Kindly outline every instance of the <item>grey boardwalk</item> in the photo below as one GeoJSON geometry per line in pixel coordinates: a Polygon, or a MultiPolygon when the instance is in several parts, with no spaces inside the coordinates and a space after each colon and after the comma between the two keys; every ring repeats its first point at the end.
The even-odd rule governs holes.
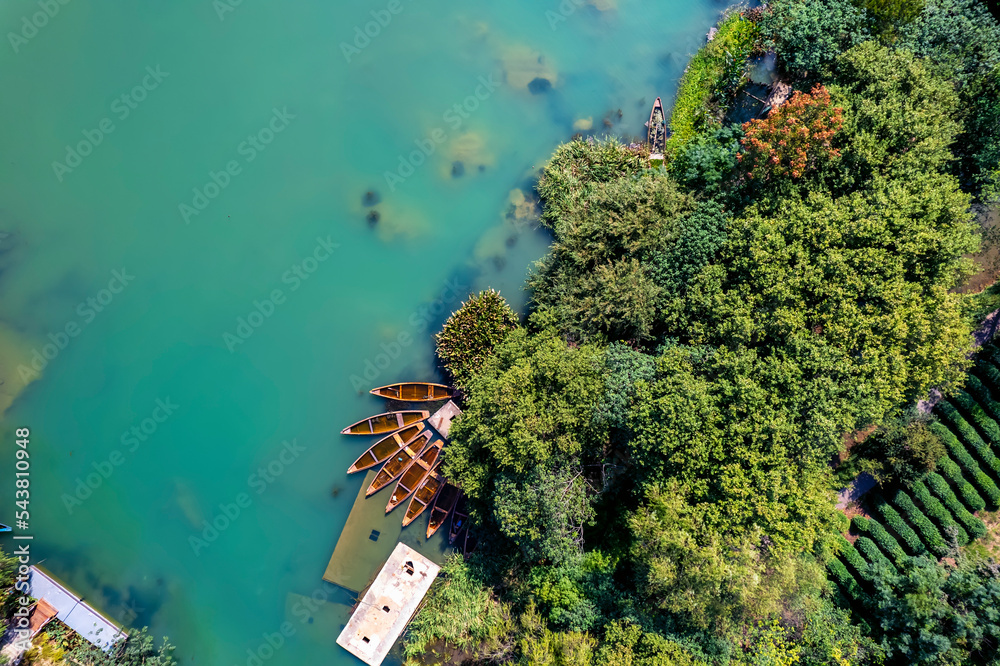
{"type": "Polygon", "coordinates": [[[56,617],[86,640],[102,648],[107,648],[119,638],[128,636],[123,629],[106,618],[48,574],[42,571],[36,566],[31,566],[29,577],[30,595],[37,599],[44,599],[58,611],[56,617]]]}

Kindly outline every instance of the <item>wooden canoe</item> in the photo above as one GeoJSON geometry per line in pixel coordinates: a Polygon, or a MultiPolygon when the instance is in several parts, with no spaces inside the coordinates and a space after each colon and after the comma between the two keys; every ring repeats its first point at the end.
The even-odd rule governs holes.
{"type": "Polygon", "coordinates": [[[647,136],[651,157],[662,159],[662,154],[665,148],[666,132],[665,118],[661,100],[658,96],[653,105],[647,126],[648,130],[647,136]]]}
{"type": "Polygon", "coordinates": [[[385,508],[387,514],[404,501],[428,478],[437,463],[443,443],[439,440],[433,443],[422,452],[409,466],[402,474],[385,508]]]}
{"type": "Polygon", "coordinates": [[[451,399],[454,395],[454,391],[446,386],[438,384],[418,382],[408,382],[389,385],[372,389],[370,393],[377,396],[389,399],[401,401],[424,402],[451,399]]]}
{"type": "Polygon", "coordinates": [[[469,519],[466,506],[466,499],[463,495],[459,500],[454,510],[449,536],[449,543],[453,544],[458,537],[466,527],[469,519]]]}
{"type": "Polygon", "coordinates": [[[472,531],[471,529],[467,529],[466,532],[463,547],[463,554],[467,556],[474,552],[477,548],[479,539],[472,531]]]}
{"type": "Polygon", "coordinates": [[[417,423],[398,432],[389,435],[379,440],[355,461],[347,472],[352,473],[368,469],[384,462],[423,434],[422,447],[431,436],[431,430],[424,430],[424,423],[417,423]]]}
{"type": "Polygon", "coordinates": [[[433,502],[444,485],[444,480],[440,472],[441,463],[438,462],[417,489],[410,500],[401,526],[406,527],[420,516],[433,502]]]}
{"type": "Polygon", "coordinates": [[[342,430],[341,435],[373,435],[386,434],[397,431],[407,426],[425,419],[431,414],[427,411],[420,411],[414,410],[383,413],[362,420],[342,430]]]}
{"type": "Polygon", "coordinates": [[[462,493],[456,486],[446,482],[436,498],[431,509],[431,513],[428,526],[426,532],[426,538],[429,539],[444,525],[458,501],[462,493]]]}
{"type": "Polygon", "coordinates": [[[388,485],[402,474],[413,462],[419,456],[430,439],[430,431],[428,430],[415,438],[408,444],[392,455],[378,473],[366,492],[366,497],[372,495],[388,485]]]}

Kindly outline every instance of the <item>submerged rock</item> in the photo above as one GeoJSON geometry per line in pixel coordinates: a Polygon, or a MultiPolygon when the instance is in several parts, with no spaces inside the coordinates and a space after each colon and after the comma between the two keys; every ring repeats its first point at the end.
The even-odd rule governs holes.
{"type": "Polygon", "coordinates": [[[550,80],[543,77],[537,77],[529,82],[528,87],[529,91],[534,95],[547,93],[552,88],[552,84],[550,80]]]}
{"type": "MultiPolygon", "coordinates": [[[[506,83],[515,89],[528,89],[538,78],[546,81],[549,87],[556,85],[558,74],[555,68],[550,64],[542,53],[522,44],[517,44],[504,47],[501,57],[506,83]]],[[[534,85],[546,85],[544,82],[534,85]]]]}
{"type": "Polygon", "coordinates": [[[372,210],[366,215],[366,219],[369,225],[369,226],[373,227],[379,222],[380,218],[380,213],[376,210],[372,210]]]}
{"type": "Polygon", "coordinates": [[[442,161],[440,172],[443,178],[457,178],[476,168],[481,172],[487,167],[492,166],[495,162],[495,156],[488,150],[484,136],[474,132],[468,132],[454,138],[448,145],[446,157],[446,161],[442,161]]]}
{"type": "Polygon", "coordinates": [[[362,202],[365,207],[370,207],[376,205],[381,202],[381,197],[377,192],[373,190],[369,190],[364,194],[362,202]]]}

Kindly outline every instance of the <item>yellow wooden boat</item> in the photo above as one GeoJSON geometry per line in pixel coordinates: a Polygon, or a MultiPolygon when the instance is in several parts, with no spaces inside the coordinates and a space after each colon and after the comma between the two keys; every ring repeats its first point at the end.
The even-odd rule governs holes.
{"type": "Polygon", "coordinates": [[[412,410],[383,413],[362,420],[342,430],[341,435],[376,435],[394,432],[412,424],[427,419],[430,413],[426,411],[412,410]]]}
{"type": "Polygon", "coordinates": [[[432,507],[428,526],[426,532],[426,538],[429,539],[444,525],[458,501],[462,493],[458,487],[446,482],[435,499],[432,507]]]}
{"type": "Polygon", "coordinates": [[[454,395],[453,389],[443,385],[430,383],[416,382],[408,382],[389,385],[372,389],[370,393],[377,396],[389,399],[401,401],[424,402],[451,399],[454,395]]]}
{"type": "Polygon", "coordinates": [[[430,439],[430,430],[423,433],[390,457],[374,479],[366,492],[366,497],[372,495],[388,485],[400,476],[421,453],[430,439]]]}
{"type": "Polygon", "coordinates": [[[415,489],[419,487],[432,471],[438,459],[443,443],[438,440],[425,449],[418,457],[413,460],[403,472],[386,506],[386,513],[390,512],[412,494],[415,489]]]}
{"type": "MultiPolygon", "coordinates": [[[[441,462],[439,460],[417,487],[411,498],[402,522],[402,526],[406,527],[422,514],[424,510],[428,508],[444,484],[444,480],[440,472],[441,462]]],[[[393,495],[394,499],[401,489],[398,484],[397,489],[393,495]]],[[[405,472],[399,483],[403,485],[403,479],[407,476],[405,472]]]]}
{"type": "Polygon", "coordinates": [[[413,441],[423,432],[426,438],[422,440],[421,448],[431,436],[431,431],[425,430],[423,423],[417,423],[398,432],[389,435],[379,440],[355,461],[347,472],[352,473],[368,469],[384,462],[413,441]]]}

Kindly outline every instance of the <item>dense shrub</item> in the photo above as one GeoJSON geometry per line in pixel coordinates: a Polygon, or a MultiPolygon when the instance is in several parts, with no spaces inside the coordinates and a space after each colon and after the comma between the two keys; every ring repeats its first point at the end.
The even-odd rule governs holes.
{"type": "Polygon", "coordinates": [[[937,524],[943,534],[948,538],[953,534],[959,545],[967,545],[969,541],[969,536],[965,529],[959,524],[942,502],[932,495],[923,482],[918,481],[911,486],[913,496],[928,517],[937,524]]]}
{"type": "Polygon", "coordinates": [[[901,539],[910,555],[922,555],[926,550],[925,546],[916,533],[903,519],[898,512],[881,497],[873,498],[875,510],[881,515],[886,526],[901,539]]]}
{"type": "MultiPolygon", "coordinates": [[[[68,649],[64,659],[58,659],[59,663],[85,664],[89,666],[176,666],[178,662],[173,655],[174,648],[165,637],[158,648],[147,626],[137,630],[131,630],[128,636],[110,641],[111,645],[101,646],[82,640],[69,640],[64,644],[68,649]]],[[[24,663],[52,663],[39,654],[33,659],[26,659],[24,663]]]]}
{"type": "Polygon", "coordinates": [[[972,396],[964,391],[957,391],[950,399],[953,403],[967,419],[971,419],[971,423],[982,435],[988,442],[995,446],[1000,444],[1000,427],[997,423],[972,396]]]}
{"type": "Polygon", "coordinates": [[[852,472],[868,472],[884,487],[897,483],[907,485],[934,468],[937,460],[947,453],[939,437],[927,428],[928,419],[913,420],[901,417],[888,421],[852,449],[852,472]]]}
{"type": "Polygon", "coordinates": [[[894,50],[872,41],[857,46],[839,57],[836,62],[836,85],[829,86],[834,99],[844,107],[845,126],[838,136],[838,145],[842,150],[839,175],[851,187],[867,187],[872,176],[883,175],[895,180],[910,181],[924,179],[945,191],[949,190],[969,203],[966,195],[960,192],[956,179],[942,175],[955,161],[950,148],[963,127],[958,117],[961,101],[952,81],[938,67],[906,51],[894,50]]]}
{"type": "Polygon", "coordinates": [[[991,478],[983,472],[978,463],[969,453],[966,447],[949,428],[940,423],[935,423],[930,427],[938,434],[953,460],[973,479],[972,483],[978,491],[984,494],[986,499],[995,506],[1000,499],[1000,492],[991,478]]]}
{"type": "Polygon", "coordinates": [[[848,565],[863,579],[868,580],[872,580],[873,576],[868,563],[857,551],[854,546],[845,538],[841,535],[837,535],[836,541],[839,554],[848,565]]]}
{"type": "Polygon", "coordinates": [[[995,564],[966,556],[960,552],[955,554],[954,560],[945,565],[924,557],[910,558],[901,566],[899,575],[881,577],[876,581],[870,610],[887,653],[886,664],[916,666],[996,665],[997,643],[1000,633],[997,610],[1000,605],[1000,572],[995,564]]]}
{"type": "Polygon", "coordinates": [[[641,152],[635,151],[615,140],[599,141],[574,140],[559,146],[546,166],[536,186],[544,204],[541,221],[551,229],[564,216],[569,209],[577,205],[577,199],[581,189],[592,183],[606,183],[641,172],[649,162],[641,152]]]}
{"type": "Polygon", "coordinates": [[[943,557],[949,552],[949,546],[939,530],[924,514],[904,491],[900,490],[894,494],[893,502],[903,513],[909,522],[920,535],[924,543],[930,551],[939,557],[943,557]]]}
{"type": "Polygon", "coordinates": [[[970,373],[967,378],[965,387],[968,392],[994,421],[1000,421],[1000,403],[994,400],[989,388],[974,374],[970,373]]]}
{"type": "Polygon", "coordinates": [[[733,92],[742,78],[746,59],[751,53],[758,38],[758,26],[744,17],[739,12],[733,12],[720,23],[714,39],[694,55],[680,82],[670,118],[671,135],[667,142],[666,151],[672,154],[701,133],[716,126],[721,116],[718,108],[719,96],[733,92]]]}
{"type": "MultiPolygon", "coordinates": [[[[938,474],[933,472],[928,474],[925,480],[932,493],[948,508],[958,521],[962,524],[970,538],[975,539],[983,537],[987,531],[983,522],[970,513],[969,509],[960,501],[945,479],[938,474]]],[[[981,505],[971,510],[981,510],[981,505]]]]}
{"type": "Polygon", "coordinates": [[[822,73],[840,53],[868,39],[867,18],[864,11],[850,3],[839,0],[776,0],[771,5],[772,11],[766,14],[761,23],[762,34],[776,49],[786,69],[796,72],[822,73]]]}
{"type": "Polygon", "coordinates": [[[994,473],[994,478],[1000,477],[1000,460],[993,453],[989,445],[985,442],[971,425],[967,422],[953,405],[947,400],[942,400],[935,406],[935,410],[957,435],[962,444],[966,445],[976,452],[979,461],[994,473]]]}
{"type": "Polygon", "coordinates": [[[499,602],[493,594],[469,568],[459,555],[452,555],[446,562],[425,599],[421,610],[408,627],[403,652],[408,657],[425,654],[431,644],[440,642],[470,653],[495,655],[504,653],[503,640],[513,629],[509,607],[499,602]]]}
{"type": "Polygon", "coordinates": [[[836,558],[827,563],[827,567],[834,579],[849,598],[856,602],[864,604],[866,601],[866,596],[860,585],[842,562],[836,558]]]}
{"type": "Polygon", "coordinates": [[[953,70],[953,76],[962,83],[989,73],[1000,63],[1000,26],[988,13],[984,3],[979,0],[927,0],[926,7],[918,19],[901,29],[898,46],[932,62],[947,66],[953,70]]]}
{"type": "Polygon", "coordinates": [[[489,289],[471,297],[456,311],[451,314],[440,332],[436,334],[437,352],[447,370],[452,376],[456,385],[464,389],[472,375],[481,368],[492,353],[497,344],[503,341],[508,333],[519,325],[517,316],[497,290],[489,289]]]}
{"type": "Polygon", "coordinates": [[[925,0],[854,0],[854,4],[865,9],[872,22],[875,31],[884,36],[891,37],[896,27],[911,22],[918,17],[924,7],[925,0]]]}
{"type": "Polygon", "coordinates": [[[865,536],[858,538],[854,545],[855,549],[862,554],[869,563],[870,567],[874,569],[880,567],[892,572],[896,572],[896,567],[881,551],[874,541],[865,536]]]}
{"type": "Polygon", "coordinates": [[[833,145],[833,137],[843,125],[843,109],[832,104],[829,92],[818,83],[808,94],[797,90],[786,103],[771,111],[765,119],[754,119],[742,125],[745,135],[741,142],[744,152],[738,155],[741,170],[748,178],[761,182],[783,177],[800,178],[841,154],[833,145]]]}
{"type": "Polygon", "coordinates": [[[985,344],[980,348],[979,353],[980,357],[984,358],[994,365],[994,367],[1000,367],[1000,348],[994,342],[990,342],[985,344]]]}
{"type": "Polygon", "coordinates": [[[733,124],[709,133],[700,135],[675,151],[669,164],[670,173],[683,185],[691,189],[710,195],[718,193],[733,174],[737,164],[737,157],[743,132],[740,124],[733,124]]]}
{"type": "Polygon", "coordinates": [[[963,89],[963,98],[972,101],[966,106],[965,130],[959,138],[955,151],[960,160],[958,170],[965,186],[969,188],[981,201],[1000,201],[1000,64],[988,75],[974,79],[963,89]]]}
{"type": "Polygon", "coordinates": [[[892,561],[897,563],[909,557],[893,536],[889,534],[879,522],[859,515],[852,518],[852,525],[856,531],[869,536],[883,551],[892,561]]]}
{"type": "Polygon", "coordinates": [[[992,392],[1000,391],[1000,370],[987,358],[980,356],[976,361],[974,370],[981,378],[985,386],[992,392]]]}
{"type": "Polygon", "coordinates": [[[938,470],[951,484],[955,489],[965,505],[972,511],[984,510],[986,503],[975,487],[965,479],[960,466],[949,457],[945,456],[938,461],[938,470]]]}

